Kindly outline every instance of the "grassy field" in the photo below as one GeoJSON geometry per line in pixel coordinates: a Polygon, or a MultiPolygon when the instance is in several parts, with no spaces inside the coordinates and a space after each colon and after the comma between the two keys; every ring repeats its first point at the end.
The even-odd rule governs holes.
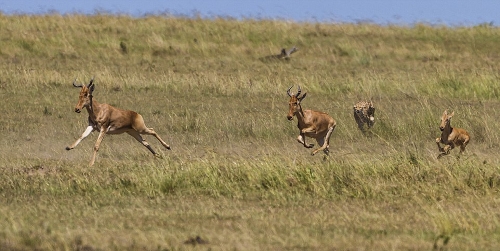
{"type": "Polygon", "coordinates": [[[500,158],[498,153],[500,118],[500,28],[486,25],[474,27],[449,27],[421,25],[405,27],[364,24],[319,24],[261,20],[193,19],[153,16],[138,18],[124,16],[52,14],[44,16],[0,15],[0,138],[0,249],[9,251],[32,250],[441,250],[497,250],[500,246],[500,158]],[[71,85],[74,79],[86,84],[94,75],[96,86],[93,99],[142,113],[148,127],[153,127],[173,149],[167,152],[154,137],[144,137],[162,157],[155,158],[129,135],[105,136],[94,167],[88,167],[97,133],[92,134],[72,151],[64,151],[87,127],[87,113],[74,113],[79,91],[71,85]],[[327,112],[335,118],[338,125],[332,136],[329,156],[313,155],[296,141],[298,130],[295,122],[287,121],[288,97],[285,90],[298,84],[307,95],[302,107],[327,112]],[[448,156],[439,159],[435,140],[439,135],[440,116],[445,109],[456,112],[451,125],[469,130],[471,141],[461,158],[456,149],[448,156]],[[375,127],[364,135],[358,130],[352,114],[352,106],[359,100],[372,100],[377,110],[375,127]],[[300,48],[289,60],[260,60],[292,46],[300,48]],[[197,236],[203,241],[189,241],[197,236]]]}

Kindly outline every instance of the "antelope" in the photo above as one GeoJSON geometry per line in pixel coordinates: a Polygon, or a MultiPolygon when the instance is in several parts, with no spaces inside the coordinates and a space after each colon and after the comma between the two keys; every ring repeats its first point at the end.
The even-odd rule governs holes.
{"type": "Polygon", "coordinates": [[[435,139],[440,153],[439,158],[445,155],[449,154],[450,150],[456,146],[460,146],[460,155],[465,149],[465,148],[469,142],[470,138],[469,134],[466,130],[459,128],[455,128],[451,127],[450,123],[452,116],[453,118],[454,112],[449,115],[447,110],[445,110],[441,118],[441,123],[439,128],[442,132],[440,137],[435,139]],[[440,143],[445,144],[444,148],[440,147],[440,143]]]}
{"type": "Polygon", "coordinates": [[[300,86],[298,86],[297,94],[291,94],[290,91],[293,86],[286,91],[290,98],[289,103],[289,111],[287,117],[287,119],[291,121],[295,115],[298,121],[298,127],[300,131],[297,141],[307,148],[312,148],[315,144],[307,144],[305,140],[305,136],[316,139],[319,146],[320,147],[316,149],[310,154],[314,155],[319,151],[323,150],[328,156],[330,137],[336,126],[336,121],[329,115],[323,112],[311,110],[303,110],[301,106],[302,101],[306,96],[307,92],[300,96],[301,92],[300,86]]]}
{"type": "Polygon", "coordinates": [[[170,146],[162,140],[156,132],[151,128],[146,127],[143,117],[139,114],[133,111],[116,108],[108,104],[102,104],[93,99],[93,92],[95,87],[93,77],[87,86],[81,84],[77,86],[76,82],[76,78],[72,85],[75,87],[81,88],[78,101],[74,110],[76,113],[80,113],[83,108],[86,108],[88,115],[88,126],[81,136],[70,146],[66,147],[66,150],[70,150],[74,148],[93,131],[99,131],[99,135],[95,144],[92,157],[89,166],[93,166],[98,150],[103,138],[106,134],[120,134],[125,132],[133,137],[143,145],[155,156],[159,156],[152,148],[147,141],[142,138],[141,134],[152,135],[157,138],[166,149],[170,150],[170,146]]]}

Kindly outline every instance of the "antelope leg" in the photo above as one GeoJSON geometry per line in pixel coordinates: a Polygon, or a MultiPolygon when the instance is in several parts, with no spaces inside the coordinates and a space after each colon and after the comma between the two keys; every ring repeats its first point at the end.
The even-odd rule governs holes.
{"type": "Polygon", "coordinates": [[[70,150],[74,148],[85,138],[95,129],[91,126],[88,126],[81,136],[70,146],[68,146],[67,145],[66,150],[70,150]]]}

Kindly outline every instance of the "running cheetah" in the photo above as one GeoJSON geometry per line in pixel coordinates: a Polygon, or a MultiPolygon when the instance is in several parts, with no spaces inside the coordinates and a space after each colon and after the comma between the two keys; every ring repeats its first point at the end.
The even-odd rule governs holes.
{"type": "Polygon", "coordinates": [[[353,107],[354,115],[355,119],[359,129],[364,132],[364,124],[366,123],[369,129],[372,127],[375,121],[374,120],[374,115],[375,109],[372,102],[360,101],[353,107]]]}

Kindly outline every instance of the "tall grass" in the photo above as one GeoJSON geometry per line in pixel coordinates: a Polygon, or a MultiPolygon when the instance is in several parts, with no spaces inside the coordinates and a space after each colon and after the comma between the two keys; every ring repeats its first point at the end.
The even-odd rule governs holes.
{"type": "Polygon", "coordinates": [[[0,92],[0,151],[0,250],[191,250],[183,241],[199,236],[209,244],[200,244],[202,249],[225,250],[320,250],[343,249],[394,250],[437,249],[462,250],[497,250],[500,220],[496,213],[500,183],[498,150],[499,132],[498,45],[499,29],[491,26],[449,27],[418,25],[406,27],[365,24],[321,24],[263,20],[189,19],[160,16],[138,18],[102,15],[52,15],[43,16],[0,15],[0,92]],[[165,152],[154,137],[144,137],[163,158],[153,158],[143,146],[127,135],[105,136],[94,167],[87,167],[97,135],[91,135],[69,153],[63,149],[79,136],[87,125],[86,114],[73,113],[79,90],[70,86],[73,79],[87,83],[93,75],[96,81],[95,99],[121,108],[136,110],[173,148],[165,152]],[[338,125],[332,136],[329,156],[313,156],[295,140],[298,132],[295,122],[287,122],[287,87],[299,85],[308,95],[303,104],[304,108],[326,111],[337,120],[338,125]],[[439,160],[435,140],[439,135],[439,117],[446,108],[456,112],[451,125],[470,131],[471,142],[461,157],[457,151],[439,160]],[[352,114],[352,105],[363,99],[372,99],[376,108],[376,124],[366,135],[359,132],[352,114]],[[262,61],[258,59],[295,45],[300,49],[288,61],[262,61]]]}

